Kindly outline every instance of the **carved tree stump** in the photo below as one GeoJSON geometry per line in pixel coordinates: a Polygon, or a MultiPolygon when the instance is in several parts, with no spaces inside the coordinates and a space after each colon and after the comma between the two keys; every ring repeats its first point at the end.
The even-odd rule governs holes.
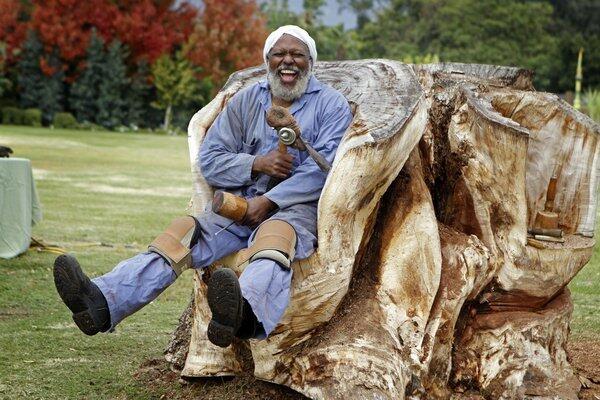
{"type": "MultiPolygon", "coordinates": [[[[459,398],[467,390],[476,390],[488,398],[575,398],[579,388],[565,353],[572,305],[566,286],[592,255],[598,181],[599,126],[553,95],[533,91],[530,71],[515,68],[458,64],[413,66],[386,60],[317,63],[316,77],[341,91],[353,106],[354,118],[340,146],[319,203],[319,248],[309,259],[294,263],[292,299],[280,325],[267,341],[250,341],[255,377],[290,387],[313,399],[346,399],[459,398]],[[549,179],[554,176],[558,185],[553,207],[565,236],[563,243],[528,241],[528,228],[532,228],[536,213],[544,209],[549,179]]],[[[240,342],[225,350],[209,344],[205,334],[209,315],[202,275],[196,272],[195,296],[166,354],[174,366],[183,365],[183,377],[234,375],[242,369],[240,342]]],[[[193,213],[200,213],[213,196],[197,167],[198,148],[209,126],[235,92],[265,76],[261,67],[235,73],[214,100],[192,117],[189,128],[190,156],[194,178],[193,213]]]]}

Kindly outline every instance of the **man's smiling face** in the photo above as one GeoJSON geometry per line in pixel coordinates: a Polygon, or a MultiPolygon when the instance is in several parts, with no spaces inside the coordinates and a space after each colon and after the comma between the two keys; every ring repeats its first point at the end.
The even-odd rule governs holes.
{"type": "Polygon", "coordinates": [[[302,95],[306,89],[309,77],[311,62],[308,47],[300,40],[290,35],[284,34],[275,44],[268,54],[268,80],[271,87],[272,94],[277,97],[287,101],[292,101],[302,95]]]}

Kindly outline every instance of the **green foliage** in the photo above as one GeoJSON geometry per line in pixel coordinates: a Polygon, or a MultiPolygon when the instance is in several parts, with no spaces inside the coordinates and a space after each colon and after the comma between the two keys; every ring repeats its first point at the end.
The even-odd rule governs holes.
{"type": "Polygon", "coordinates": [[[579,48],[584,48],[583,63],[583,85],[587,87],[600,87],[600,2],[589,0],[552,0],[551,2],[554,6],[554,19],[553,34],[558,40],[558,53],[557,60],[558,66],[550,74],[552,91],[562,92],[573,90],[575,78],[577,59],[579,48]]]}
{"type": "Polygon", "coordinates": [[[49,54],[45,54],[43,47],[34,31],[30,31],[22,49],[21,58],[18,63],[17,68],[17,79],[20,90],[20,103],[23,108],[38,108],[42,110],[42,119],[44,123],[48,123],[52,120],[54,113],[63,109],[62,103],[64,96],[64,85],[63,81],[64,75],[60,63],[56,50],[49,54]]]}
{"type": "Polygon", "coordinates": [[[557,41],[550,32],[553,8],[550,4],[537,1],[501,0],[455,0],[451,1],[431,0],[412,1],[402,0],[393,0],[388,7],[381,11],[377,19],[366,25],[362,33],[366,51],[364,55],[371,57],[387,57],[401,60],[409,56],[414,57],[419,55],[436,54],[444,61],[521,66],[534,69],[537,73],[536,82],[540,87],[548,87],[550,83],[549,75],[551,70],[556,67],[556,53],[557,41]]]}
{"type": "Polygon", "coordinates": [[[23,111],[22,118],[22,124],[27,126],[40,127],[42,124],[42,114],[41,110],[34,108],[30,108],[23,111]]]}
{"type": "Polygon", "coordinates": [[[323,15],[321,8],[325,5],[325,0],[303,0],[303,4],[304,14],[303,13],[304,24],[307,26],[315,26],[319,23],[317,20],[321,18],[323,15]]]}
{"type": "Polygon", "coordinates": [[[346,31],[342,24],[334,26],[329,26],[321,25],[317,26],[312,29],[312,34],[317,45],[318,56],[319,60],[339,60],[356,59],[360,58],[361,46],[360,40],[356,31],[346,31]]]}
{"type": "Polygon", "coordinates": [[[300,16],[289,9],[289,0],[272,0],[261,5],[262,12],[268,17],[267,24],[270,31],[272,31],[283,25],[301,25],[300,16]]]}
{"type": "MultiPolygon", "coordinates": [[[[600,1],[585,0],[337,0],[340,7],[352,10],[357,17],[357,29],[345,30],[342,25],[332,26],[324,12],[325,0],[302,0],[302,12],[291,12],[289,0],[264,0],[259,3],[271,29],[288,24],[303,26],[316,40],[320,60],[337,60],[363,58],[390,58],[412,63],[447,61],[510,65],[534,69],[536,73],[535,84],[539,90],[562,92],[573,89],[578,48],[584,48],[583,69],[583,86],[600,88],[600,1]]],[[[191,57],[198,65],[198,59],[218,59],[220,54],[230,54],[229,64],[243,57],[234,50],[211,46],[211,56],[186,49],[175,52],[178,46],[161,47],[164,55],[156,73],[161,75],[157,80],[150,65],[140,60],[151,59],[139,56],[140,49],[125,38],[132,47],[132,56],[128,56],[128,49],[111,39],[115,38],[102,29],[102,37],[110,37],[108,45],[94,31],[88,45],[85,62],[80,64],[81,56],[71,60],[61,59],[48,42],[44,47],[35,32],[30,32],[20,48],[14,46],[12,41],[0,42],[0,98],[18,99],[20,108],[40,108],[43,124],[49,124],[54,113],[67,107],[81,123],[101,124],[112,129],[122,126],[147,128],[172,123],[184,128],[192,113],[208,100],[206,88],[211,86],[210,80],[200,81],[178,88],[169,72],[177,71],[184,79],[198,75],[198,71],[182,73],[189,65],[180,66],[178,60],[191,57]],[[11,50],[11,65],[4,65],[8,43],[11,50]],[[67,84],[61,64],[65,66],[69,79],[67,84]],[[168,57],[173,62],[170,66],[164,61],[168,57]],[[63,98],[68,87],[68,102],[63,98]]],[[[43,38],[54,31],[51,23],[43,26],[43,38]]],[[[19,20],[25,25],[29,17],[25,11],[19,20]]],[[[224,71],[221,64],[210,71],[224,71]]],[[[92,31],[99,24],[90,23],[92,31]]],[[[229,43],[222,38],[216,42],[229,43]]],[[[85,45],[85,41],[79,41],[78,46],[85,45]]]]}
{"type": "Polygon", "coordinates": [[[99,96],[99,88],[102,82],[106,77],[104,65],[104,43],[94,29],[91,36],[87,51],[85,66],[84,70],[71,87],[69,100],[70,106],[78,120],[81,122],[96,122],[96,118],[98,114],[98,109],[97,100],[99,96]]]}
{"type": "Polygon", "coordinates": [[[136,70],[130,78],[131,83],[126,93],[127,111],[126,121],[129,126],[144,127],[158,126],[162,115],[159,111],[149,105],[156,99],[156,91],[150,80],[151,76],[150,67],[147,62],[143,61],[137,64],[136,70]]]}
{"type": "Polygon", "coordinates": [[[76,119],[71,113],[65,112],[56,113],[53,120],[52,124],[54,128],[63,129],[75,129],[80,128],[76,119]]]}
{"type": "Polygon", "coordinates": [[[539,2],[524,2],[517,0],[489,1],[483,2],[479,0],[462,0],[453,2],[457,7],[452,7],[448,4],[441,7],[438,14],[439,32],[431,47],[444,61],[471,62],[527,67],[536,71],[535,82],[539,87],[547,88],[550,83],[549,76],[551,71],[557,68],[556,48],[558,42],[549,31],[552,21],[552,5],[539,2]]]}
{"type": "Polygon", "coordinates": [[[589,90],[584,93],[583,98],[583,102],[585,109],[586,113],[595,121],[600,123],[600,90],[589,90]]]}
{"type": "Polygon", "coordinates": [[[47,66],[47,71],[53,71],[49,73],[43,72],[41,87],[37,104],[33,106],[42,110],[42,120],[48,125],[52,119],[55,113],[64,110],[63,104],[65,97],[64,72],[61,70],[62,66],[58,54],[58,50],[54,49],[51,54],[45,57],[45,62],[47,66]]]}
{"type": "Polygon", "coordinates": [[[439,57],[437,54],[429,54],[429,53],[422,56],[420,55],[411,56],[413,55],[407,55],[402,58],[402,62],[406,63],[417,64],[421,64],[438,63],[440,62],[439,57]]]}
{"type": "Polygon", "coordinates": [[[0,40],[0,98],[12,87],[12,83],[7,75],[5,64],[6,54],[6,44],[0,40]]]}
{"type": "Polygon", "coordinates": [[[193,100],[205,102],[211,87],[209,80],[198,81],[196,75],[199,71],[198,67],[193,66],[186,57],[184,50],[179,50],[173,58],[166,55],[161,56],[152,66],[152,73],[154,80],[154,84],[157,90],[157,99],[153,104],[154,107],[165,110],[165,115],[163,129],[169,131],[171,123],[173,107],[184,104],[193,100]]]}
{"type": "Polygon", "coordinates": [[[24,111],[16,107],[9,106],[2,108],[2,123],[9,125],[22,125],[23,123],[24,111]]]}
{"type": "Polygon", "coordinates": [[[36,127],[42,126],[42,111],[35,108],[30,108],[25,110],[15,107],[9,106],[7,107],[3,107],[1,112],[3,124],[22,125],[36,127]]]}
{"type": "Polygon", "coordinates": [[[357,25],[359,30],[363,28],[371,19],[371,15],[373,10],[374,2],[373,0],[338,0],[338,4],[343,7],[349,7],[355,14],[357,18],[357,25]]]}
{"type": "Polygon", "coordinates": [[[127,75],[125,60],[127,53],[119,41],[113,41],[107,50],[103,66],[104,71],[103,78],[98,89],[99,96],[96,103],[98,110],[96,122],[105,127],[112,129],[118,126],[126,124],[127,111],[127,105],[126,101],[129,82],[127,75]]]}
{"type": "Polygon", "coordinates": [[[87,52],[86,66],[84,70],[72,86],[70,100],[70,104],[78,121],[97,124],[109,129],[115,129],[120,126],[132,124],[143,124],[146,117],[145,113],[151,91],[150,85],[141,74],[148,73],[148,69],[138,69],[138,75],[134,74],[133,78],[128,78],[126,62],[128,51],[119,41],[113,41],[105,50],[103,40],[93,31],[87,52]]]}
{"type": "Polygon", "coordinates": [[[194,97],[196,93],[195,76],[195,67],[179,52],[174,58],[164,55],[157,60],[152,67],[152,72],[154,79],[154,83],[158,91],[158,98],[155,104],[157,108],[164,109],[170,106],[179,104],[194,97]]]}

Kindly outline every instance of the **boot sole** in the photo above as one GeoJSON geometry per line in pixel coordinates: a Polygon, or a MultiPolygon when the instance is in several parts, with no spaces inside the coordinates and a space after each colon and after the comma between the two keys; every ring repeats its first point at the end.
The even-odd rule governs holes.
{"type": "Polygon", "coordinates": [[[80,330],[85,334],[91,336],[99,332],[99,330],[94,323],[92,316],[84,299],[86,295],[81,285],[81,283],[85,278],[77,260],[70,256],[66,255],[61,255],[55,260],[53,272],[55,285],[59,296],[71,311],[73,313],[72,318],[80,330]]]}
{"type": "Polygon", "coordinates": [[[242,320],[242,297],[241,290],[237,276],[231,269],[225,268],[221,268],[213,273],[210,279],[207,296],[207,300],[212,313],[212,318],[208,326],[207,332],[208,338],[212,343],[220,347],[227,347],[232,343],[236,333],[242,320]]]}

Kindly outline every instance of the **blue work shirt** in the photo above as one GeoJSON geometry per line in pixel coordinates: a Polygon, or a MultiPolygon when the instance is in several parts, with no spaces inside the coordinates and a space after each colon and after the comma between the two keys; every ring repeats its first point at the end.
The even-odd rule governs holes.
{"type": "MultiPolygon", "coordinates": [[[[271,95],[268,82],[260,81],[238,92],[230,101],[211,126],[201,146],[199,156],[200,171],[210,186],[247,198],[264,195],[280,208],[272,218],[286,220],[295,228],[299,241],[296,258],[306,258],[313,250],[316,243],[316,211],[319,197],[326,179],[326,173],[322,171],[306,151],[288,148],[288,153],[295,155],[290,176],[273,188],[267,191],[267,187],[271,177],[265,174],[252,175],[252,166],[256,157],[278,148],[278,138],[276,132],[267,124],[266,115],[271,106],[271,95]]],[[[293,102],[289,109],[300,127],[302,139],[316,149],[331,164],[339,143],[352,119],[352,114],[348,103],[341,93],[311,76],[304,94],[293,102]]]]}

